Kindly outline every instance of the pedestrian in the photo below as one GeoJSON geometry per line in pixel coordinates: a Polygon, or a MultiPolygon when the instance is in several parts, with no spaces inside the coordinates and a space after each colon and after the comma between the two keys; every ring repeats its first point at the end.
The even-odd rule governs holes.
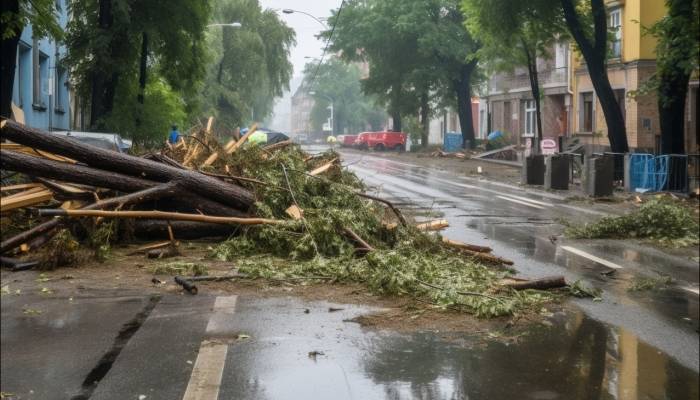
{"type": "Polygon", "coordinates": [[[173,145],[177,144],[180,138],[180,134],[178,130],[176,125],[172,125],[170,135],[169,133],[168,142],[172,145],[173,145]]]}

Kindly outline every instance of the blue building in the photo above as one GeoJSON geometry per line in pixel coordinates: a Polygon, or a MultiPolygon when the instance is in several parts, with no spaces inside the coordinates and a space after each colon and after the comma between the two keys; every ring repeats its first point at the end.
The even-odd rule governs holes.
{"type": "MultiPolygon", "coordinates": [[[[70,128],[70,106],[68,68],[61,63],[66,53],[65,45],[57,44],[55,40],[46,38],[33,38],[32,26],[28,25],[24,29],[19,41],[12,100],[15,106],[20,108],[24,115],[25,124],[32,127],[48,130],[66,130],[70,128]]],[[[58,12],[58,21],[61,27],[65,28],[68,21],[67,0],[56,0],[55,4],[58,12]]]]}

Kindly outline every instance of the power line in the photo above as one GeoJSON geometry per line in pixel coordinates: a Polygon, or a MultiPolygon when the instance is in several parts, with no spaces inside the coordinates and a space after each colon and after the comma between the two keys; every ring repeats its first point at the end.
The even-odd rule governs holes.
{"type": "Polygon", "coordinates": [[[321,57],[318,62],[314,71],[313,78],[309,82],[308,87],[310,88],[315,80],[318,74],[319,68],[323,61],[337,25],[344,5],[346,0],[342,0],[341,5],[340,5],[333,25],[329,36],[327,40],[321,57]]]}

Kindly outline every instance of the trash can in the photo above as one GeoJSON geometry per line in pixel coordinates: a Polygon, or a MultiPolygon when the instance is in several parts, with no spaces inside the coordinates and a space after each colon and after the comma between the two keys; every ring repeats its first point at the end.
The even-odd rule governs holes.
{"type": "Polygon", "coordinates": [[[612,196],[613,192],[614,170],[614,161],[613,157],[606,155],[602,155],[604,156],[588,158],[586,166],[586,177],[585,190],[588,195],[594,197],[603,197],[612,196]]]}
{"type": "Polygon", "coordinates": [[[544,185],[545,169],[544,155],[531,155],[524,160],[522,171],[521,182],[528,185],[544,185]]]}
{"type": "Polygon", "coordinates": [[[569,182],[569,162],[568,157],[560,155],[553,155],[545,158],[545,176],[544,185],[545,189],[568,190],[569,182]]]}

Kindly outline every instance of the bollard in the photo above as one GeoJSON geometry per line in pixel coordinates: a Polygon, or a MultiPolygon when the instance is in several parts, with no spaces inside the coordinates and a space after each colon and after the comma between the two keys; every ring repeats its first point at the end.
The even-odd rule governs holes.
{"type": "Polygon", "coordinates": [[[524,159],[523,164],[521,182],[528,185],[544,185],[545,166],[544,157],[543,155],[532,155],[524,159]]]}
{"type": "Polygon", "coordinates": [[[545,189],[568,190],[569,178],[569,161],[567,157],[560,155],[553,155],[545,158],[545,172],[544,183],[545,189]]]}

